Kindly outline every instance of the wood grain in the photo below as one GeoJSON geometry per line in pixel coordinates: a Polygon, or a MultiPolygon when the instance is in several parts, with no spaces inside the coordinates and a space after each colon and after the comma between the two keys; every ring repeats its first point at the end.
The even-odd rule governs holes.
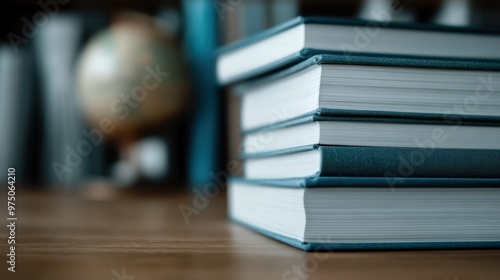
{"type": "MultiPolygon", "coordinates": [[[[223,193],[210,200],[208,206],[192,217],[187,225],[178,209],[179,204],[193,205],[189,194],[143,194],[131,193],[121,194],[109,201],[87,201],[78,194],[49,192],[24,192],[17,195],[18,206],[17,255],[16,273],[7,272],[6,257],[7,250],[5,225],[1,227],[0,258],[2,262],[0,279],[70,279],[140,280],[159,279],[382,279],[439,279],[443,280],[484,279],[500,279],[500,251],[493,250],[477,251],[420,251],[388,252],[332,252],[320,254],[306,253],[262,236],[230,222],[226,218],[226,199],[223,193]],[[122,277],[122,270],[133,278],[122,277]]],[[[1,222],[5,223],[6,211],[1,210],[1,222]]],[[[6,199],[2,193],[0,204],[3,209],[6,199]]]]}

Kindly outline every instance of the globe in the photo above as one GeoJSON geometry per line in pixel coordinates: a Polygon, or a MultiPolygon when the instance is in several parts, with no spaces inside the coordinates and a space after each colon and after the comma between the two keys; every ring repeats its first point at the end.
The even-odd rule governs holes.
{"type": "Polygon", "coordinates": [[[174,119],[185,110],[189,94],[187,73],[179,42],[164,24],[155,18],[145,15],[133,13],[126,13],[118,16],[108,28],[95,35],[84,48],[77,65],[77,91],[82,111],[92,126],[102,130],[105,139],[126,139],[135,138],[144,130],[153,129],[174,119]]]}

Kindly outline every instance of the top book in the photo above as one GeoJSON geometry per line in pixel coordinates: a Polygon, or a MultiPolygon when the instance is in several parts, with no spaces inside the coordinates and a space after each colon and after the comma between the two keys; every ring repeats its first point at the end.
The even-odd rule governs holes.
{"type": "Polygon", "coordinates": [[[378,56],[407,57],[446,60],[466,60],[496,62],[500,62],[500,34],[477,29],[402,23],[372,22],[368,21],[318,17],[298,17],[266,31],[222,48],[218,51],[217,68],[217,77],[220,84],[225,85],[264,74],[297,63],[317,54],[337,54],[345,55],[346,59],[338,63],[350,63],[348,57],[353,56],[378,56]]]}

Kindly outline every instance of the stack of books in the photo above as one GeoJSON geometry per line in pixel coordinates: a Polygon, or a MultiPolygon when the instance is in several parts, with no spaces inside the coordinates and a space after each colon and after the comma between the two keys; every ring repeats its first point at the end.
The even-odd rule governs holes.
{"type": "Polygon", "coordinates": [[[236,84],[236,90],[241,96],[241,117],[243,178],[232,178],[229,183],[229,214],[231,219],[266,235],[304,250],[432,249],[455,248],[500,248],[500,35],[470,29],[344,20],[329,18],[307,18],[299,17],[270,30],[220,49],[217,62],[217,76],[221,85],[236,84]]]}

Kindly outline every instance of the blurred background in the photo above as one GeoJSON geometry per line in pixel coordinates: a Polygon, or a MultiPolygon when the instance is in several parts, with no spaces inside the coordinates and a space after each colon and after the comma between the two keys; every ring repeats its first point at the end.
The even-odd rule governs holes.
{"type": "Polygon", "coordinates": [[[372,0],[340,1],[298,0],[189,0],[179,1],[141,0],[86,0],[4,0],[1,12],[0,69],[0,179],[6,183],[7,167],[16,167],[17,182],[33,188],[40,188],[57,186],[71,188],[94,186],[122,187],[137,186],[165,189],[198,188],[215,179],[213,175],[226,170],[228,161],[236,158],[238,147],[238,102],[230,89],[218,90],[215,79],[215,51],[218,47],[241,39],[300,15],[311,16],[329,16],[475,27],[500,31],[500,3],[496,1],[447,0],[437,1],[425,0],[401,1],[372,0]],[[390,11],[391,18],[380,18],[379,11],[390,11]]]}

